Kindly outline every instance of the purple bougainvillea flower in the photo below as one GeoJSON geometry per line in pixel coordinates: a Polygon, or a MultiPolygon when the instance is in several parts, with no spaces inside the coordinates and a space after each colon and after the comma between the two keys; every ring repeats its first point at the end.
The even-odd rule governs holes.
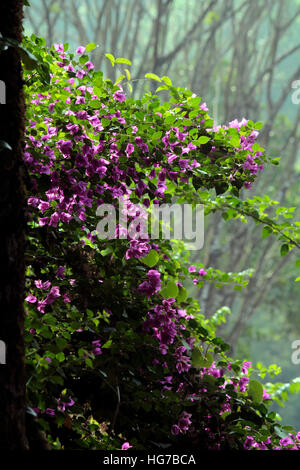
{"type": "Polygon", "coordinates": [[[69,223],[72,218],[73,217],[69,214],[65,212],[62,212],[60,215],[60,220],[61,218],[62,222],[69,223]]]}
{"type": "Polygon", "coordinates": [[[39,219],[39,226],[43,226],[47,224],[49,221],[49,217],[43,217],[39,219]]]}
{"type": "Polygon", "coordinates": [[[95,69],[94,68],[94,64],[90,61],[89,61],[85,63],[85,65],[88,69],[89,70],[95,69]]]}
{"type": "Polygon", "coordinates": [[[193,265],[189,267],[188,270],[190,273],[195,273],[196,271],[196,267],[193,265]]]}
{"type": "Polygon", "coordinates": [[[280,441],[280,444],[283,446],[292,445],[294,444],[293,440],[289,437],[284,437],[286,438],[282,438],[280,441]]]}
{"type": "Polygon", "coordinates": [[[38,301],[38,305],[37,307],[38,311],[42,312],[40,313],[45,313],[46,304],[45,300],[41,301],[38,301]]]}
{"type": "Polygon", "coordinates": [[[246,374],[248,373],[248,369],[251,367],[252,363],[253,362],[247,361],[246,360],[243,364],[241,369],[242,373],[246,374]]]}
{"type": "Polygon", "coordinates": [[[57,404],[57,409],[63,412],[65,411],[66,407],[71,407],[73,406],[75,402],[72,398],[73,397],[69,396],[69,400],[68,402],[62,401],[62,399],[61,398],[57,399],[57,400],[58,406],[57,404]]]}
{"type": "Polygon", "coordinates": [[[64,45],[62,44],[54,44],[54,47],[57,52],[64,52],[64,45]]]}
{"type": "Polygon", "coordinates": [[[84,46],[80,46],[76,49],[76,53],[79,54],[84,54],[86,49],[85,48],[84,46]]]}
{"type": "Polygon", "coordinates": [[[120,102],[124,102],[126,98],[124,93],[119,92],[121,91],[116,91],[113,96],[114,96],[115,99],[120,102]]]}
{"type": "Polygon", "coordinates": [[[30,294],[26,297],[26,299],[25,300],[30,303],[34,303],[38,300],[37,299],[34,295],[30,294]]]}
{"type": "Polygon", "coordinates": [[[129,448],[133,448],[132,447],[129,442],[125,442],[124,445],[123,443],[121,449],[124,450],[128,450],[129,448]]]}
{"type": "Polygon", "coordinates": [[[50,103],[48,106],[48,110],[50,114],[52,114],[54,110],[55,103],[50,103]]]}
{"type": "Polygon", "coordinates": [[[89,115],[88,114],[85,110],[80,110],[82,111],[79,111],[75,113],[78,118],[84,120],[88,119],[89,115]]]}
{"type": "Polygon", "coordinates": [[[201,276],[205,276],[207,273],[202,267],[199,271],[199,275],[201,276]]]}
{"type": "Polygon", "coordinates": [[[156,270],[149,270],[147,274],[148,280],[140,284],[138,288],[138,291],[148,297],[158,292],[161,288],[160,273],[156,270]]]}
{"type": "Polygon", "coordinates": [[[59,140],[57,146],[59,150],[63,153],[63,155],[69,156],[71,153],[71,149],[72,151],[73,144],[71,140],[63,141],[61,140],[60,142],[59,140]]]}
{"type": "Polygon", "coordinates": [[[138,240],[131,240],[130,243],[130,247],[126,252],[125,257],[126,259],[135,258],[139,259],[139,258],[143,257],[147,254],[148,254],[151,248],[149,244],[146,242],[142,242],[138,240]]]}
{"type": "Polygon", "coordinates": [[[77,96],[75,102],[75,104],[85,104],[85,97],[83,96],[77,96]]]}
{"type": "Polygon", "coordinates": [[[50,206],[49,202],[45,201],[41,201],[38,207],[41,211],[43,214],[50,206]]]}
{"type": "Polygon", "coordinates": [[[56,276],[62,278],[66,277],[65,276],[65,266],[60,266],[56,271],[56,276]]]}
{"type": "Polygon", "coordinates": [[[44,290],[48,289],[51,285],[51,282],[49,281],[42,282],[41,280],[35,280],[35,285],[38,289],[42,289],[44,290]]]}
{"type": "Polygon", "coordinates": [[[96,340],[92,342],[93,348],[93,354],[96,356],[103,354],[102,353],[100,340],[96,340]]]}
{"type": "Polygon", "coordinates": [[[159,271],[155,270],[149,270],[147,275],[150,282],[156,290],[160,290],[161,286],[160,275],[159,271]]]}
{"type": "Polygon", "coordinates": [[[63,299],[65,303],[70,303],[71,301],[70,297],[68,296],[69,295],[65,293],[63,296],[63,299]]]}
{"type": "Polygon", "coordinates": [[[178,162],[178,164],[182,170],[187,168],[189,161],[190,160],[184,159],[180,159],[178,162]]]}
{"type": "Polygon", "coordinates": [[[88,73],[84,70],[78,70],[76,73],[76,77],[80,79],[81,79],[88,73]]]}
{"type": "Polygon", "coordinates": [[[159,347],[159,350],[162,355],[166,355],[168,351],[168,346],[164,344],[161,343],[159,347]]]}
{"type": "Polygon", "coordinates": [[[245,450],[249,450],[255,443],[255,441],[253,437],[251,436],[247,436],[247,437],[243,445],[243,447],[245,450]]]}
{"type": "Polygon", "coordinates": [[[246,376],[242,377],[241,377],[238,383],[239,385],[239,389],[241,393],[244,393],[246,390],[246,385],[247,385],[249,381],[249,377],[244,377],[246,376]]]}
{"type": "Polygon", "coordinates": [[[172,424],[171,430],[171,434],[175,435],[175,436],[179,434],[180,433],[180,429],[178,425],[174,424],[173,426],[172,424]]]}
{"type": "Polygon", "coordinates": [[[143,194],[148,186],[142,181],[139,181],[137,186],[135,190],[136,195],[140,198],[143,194]]]}
{"type": "Polygon", "coordinates": [[[58,223],[60,219],[60,215],[56,212],[54,212],[51,217],[50,219],[49,226],[57,227],[58,223]]]}
{"type": "Polygon", "coordinates": [[[178,426],[181,433],[186,433],[192,423],[192,422],[190,419],[192,416],[193,415],[184,411],[183,411],[178,421],[178,426]]]}
{"type": "Polygon", "coordinates": [[[126,150],[125,151],[127,156],[130,156],[134,151],[134,145],[130,143],[128,143],[126,147],[126,150]]]}
{"type": "Polygon", "coordinates": [[[57,298],[61,296],[60,292],[60,288],[57,286],[53,286],[50,291],[50,293],[49,293],[44,301],[45,304],[48,305],[53,303],[57,298]]]}

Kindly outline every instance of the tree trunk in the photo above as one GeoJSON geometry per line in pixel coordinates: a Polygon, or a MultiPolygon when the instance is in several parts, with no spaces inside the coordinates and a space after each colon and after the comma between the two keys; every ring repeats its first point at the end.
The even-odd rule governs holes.
{"type": "MultiPolygon", "coordinates": [[[[24,187],[23,152],[24,130],[24,100],[21,63],[18,53],[15,48],[10,47],[0,54],[0,79],[6,85],[6,104],[1,104],[0,131],[0,138],[2,142],[0,150],[0,173],[1,177],[0,190],[0,272],[2,281],[0,287],[0,339],[6,343],[6,364],[0,364],[0,450],[19,450],[28,448],[25,429],[25,378],[24,355],[24,269],[24,187]],[[3,142],[7,143],[12,149],[3,148],[3,142]]],[[[20,42],[22,37],[23,0],[1,0],[0,7],[0,32],[4,38],[11,38],[20,42]]]]}

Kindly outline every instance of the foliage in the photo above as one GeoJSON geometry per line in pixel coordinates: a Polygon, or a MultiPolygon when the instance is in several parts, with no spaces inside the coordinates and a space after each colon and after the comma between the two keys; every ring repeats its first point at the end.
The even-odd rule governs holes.
{"type": "MultiPolygon", "coordinates": [[[[25,156],[28,179],[27,295],[26,299],[27,387],[28,404],[37,415],[39,424],[45,431],[54,448],[115,449],[128,440],[135,449],[163,448],[193,445],[201,449],[277,448],[298,446],[298,435],[292,437],[268,409],[271,401],[262,384],[252,376],[251,364],[227,358],[228,345],[214,333],[227,312],[221,309],[208,321],[200,311],[197,301],[188,297],[183,284],[188,277],[200,288],[208,282],[219,286],[231,284],[238,289],[247,284],[248,273],[224,273],[212,267],[189,264],[184,245],[164,240],[130,239],[128,232],[123,239],[100,240],[95,234],[97,208],[105,202],[117,206],[119,197],[125,201],[125,208],[134,221],[136,203],[142,203],[146,210],[155,202],[202,202],[208,212],[222,210],[226,219],[251,217],[264,226],[264,236],[269,230],[281,240],[282,255],[299,245],[299,227],[291,222],[268,217],[266,211],[273,201],[251,198],[244,201],[238,196],[242,187],[249,188],[268,160],[262,148],[255,142],[261,125],[247,120],[233,121],[227,126],[215,126],[200,98],[188,90],[174,87],[168,77],[160,78],[159,88],[169,92],[171,98],[162,104],[157,94],[147,93],[140,99],[126,98],[121,85],[127,79],[123,76],[113,83],[94,68],[84,47],[78,47],[76,56],[67,53],[68,45],[56,44],[48,51],[43,40],[34,36],[23,45],[49,69],[50,83],[38,71],[25,70],[27,102],[27,130],[25,156]]],[[[107,54],[111,63],[130,63],[107,54]]],[[[152,73],[147,78],[156,80],[152,73]]]]}

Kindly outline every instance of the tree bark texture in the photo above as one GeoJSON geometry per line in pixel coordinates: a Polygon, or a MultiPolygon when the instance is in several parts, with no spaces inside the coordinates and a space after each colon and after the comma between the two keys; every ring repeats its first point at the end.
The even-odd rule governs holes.
{"type": "MultiPolygon", "coordinates": [[[[0,79],[5,83],[6,91],[6,103],[0,105],[0,177],[0,283],[0,339],[6,343],[6,364],[0,364],[0,450],[20,450],[28,448],[25,426],[25,377],[24,354],[24,281],[25,276],[24,253],[24,235],[25,231],[24,202],[24,173],[23,158],[24,136],[24,117],[25,111],[21,63],[17,49],[12,46],[0,53],[0,79]],[[11,149],[3,148],[4,141],[11,149]]],[[[0,31],[3,38],[10,38],[22,42],[23,0],[0,0],[0,31]]]]}

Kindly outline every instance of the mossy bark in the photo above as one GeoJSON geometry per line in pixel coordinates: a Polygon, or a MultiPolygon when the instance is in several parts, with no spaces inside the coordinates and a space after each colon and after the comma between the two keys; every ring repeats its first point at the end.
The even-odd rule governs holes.
{"type": "MultiPolygon", "coordinates": [[[[24,281],[25,276],[24,253],[24,234],[25,230],[24,215],[24,168],[23,159],[24,137],[24,117],[25,111],[21,63],[18,53],[15,48],[10,47],[0,54],[0,78],[6,85],[6,104],[0,104],[0,140],[7,143],[12,150],[1,148],[0,153],[0,280],[0,339],[6,343],[6,365],[0,364],[0,450],[19,450],[28,448],[25,425],[25,377],[24,354],[24,281]]],[[[17,0],[0,0],[0,31],[3,38],[11,38],[21,42],[22,36],[23,1],[17,0]]]]}

